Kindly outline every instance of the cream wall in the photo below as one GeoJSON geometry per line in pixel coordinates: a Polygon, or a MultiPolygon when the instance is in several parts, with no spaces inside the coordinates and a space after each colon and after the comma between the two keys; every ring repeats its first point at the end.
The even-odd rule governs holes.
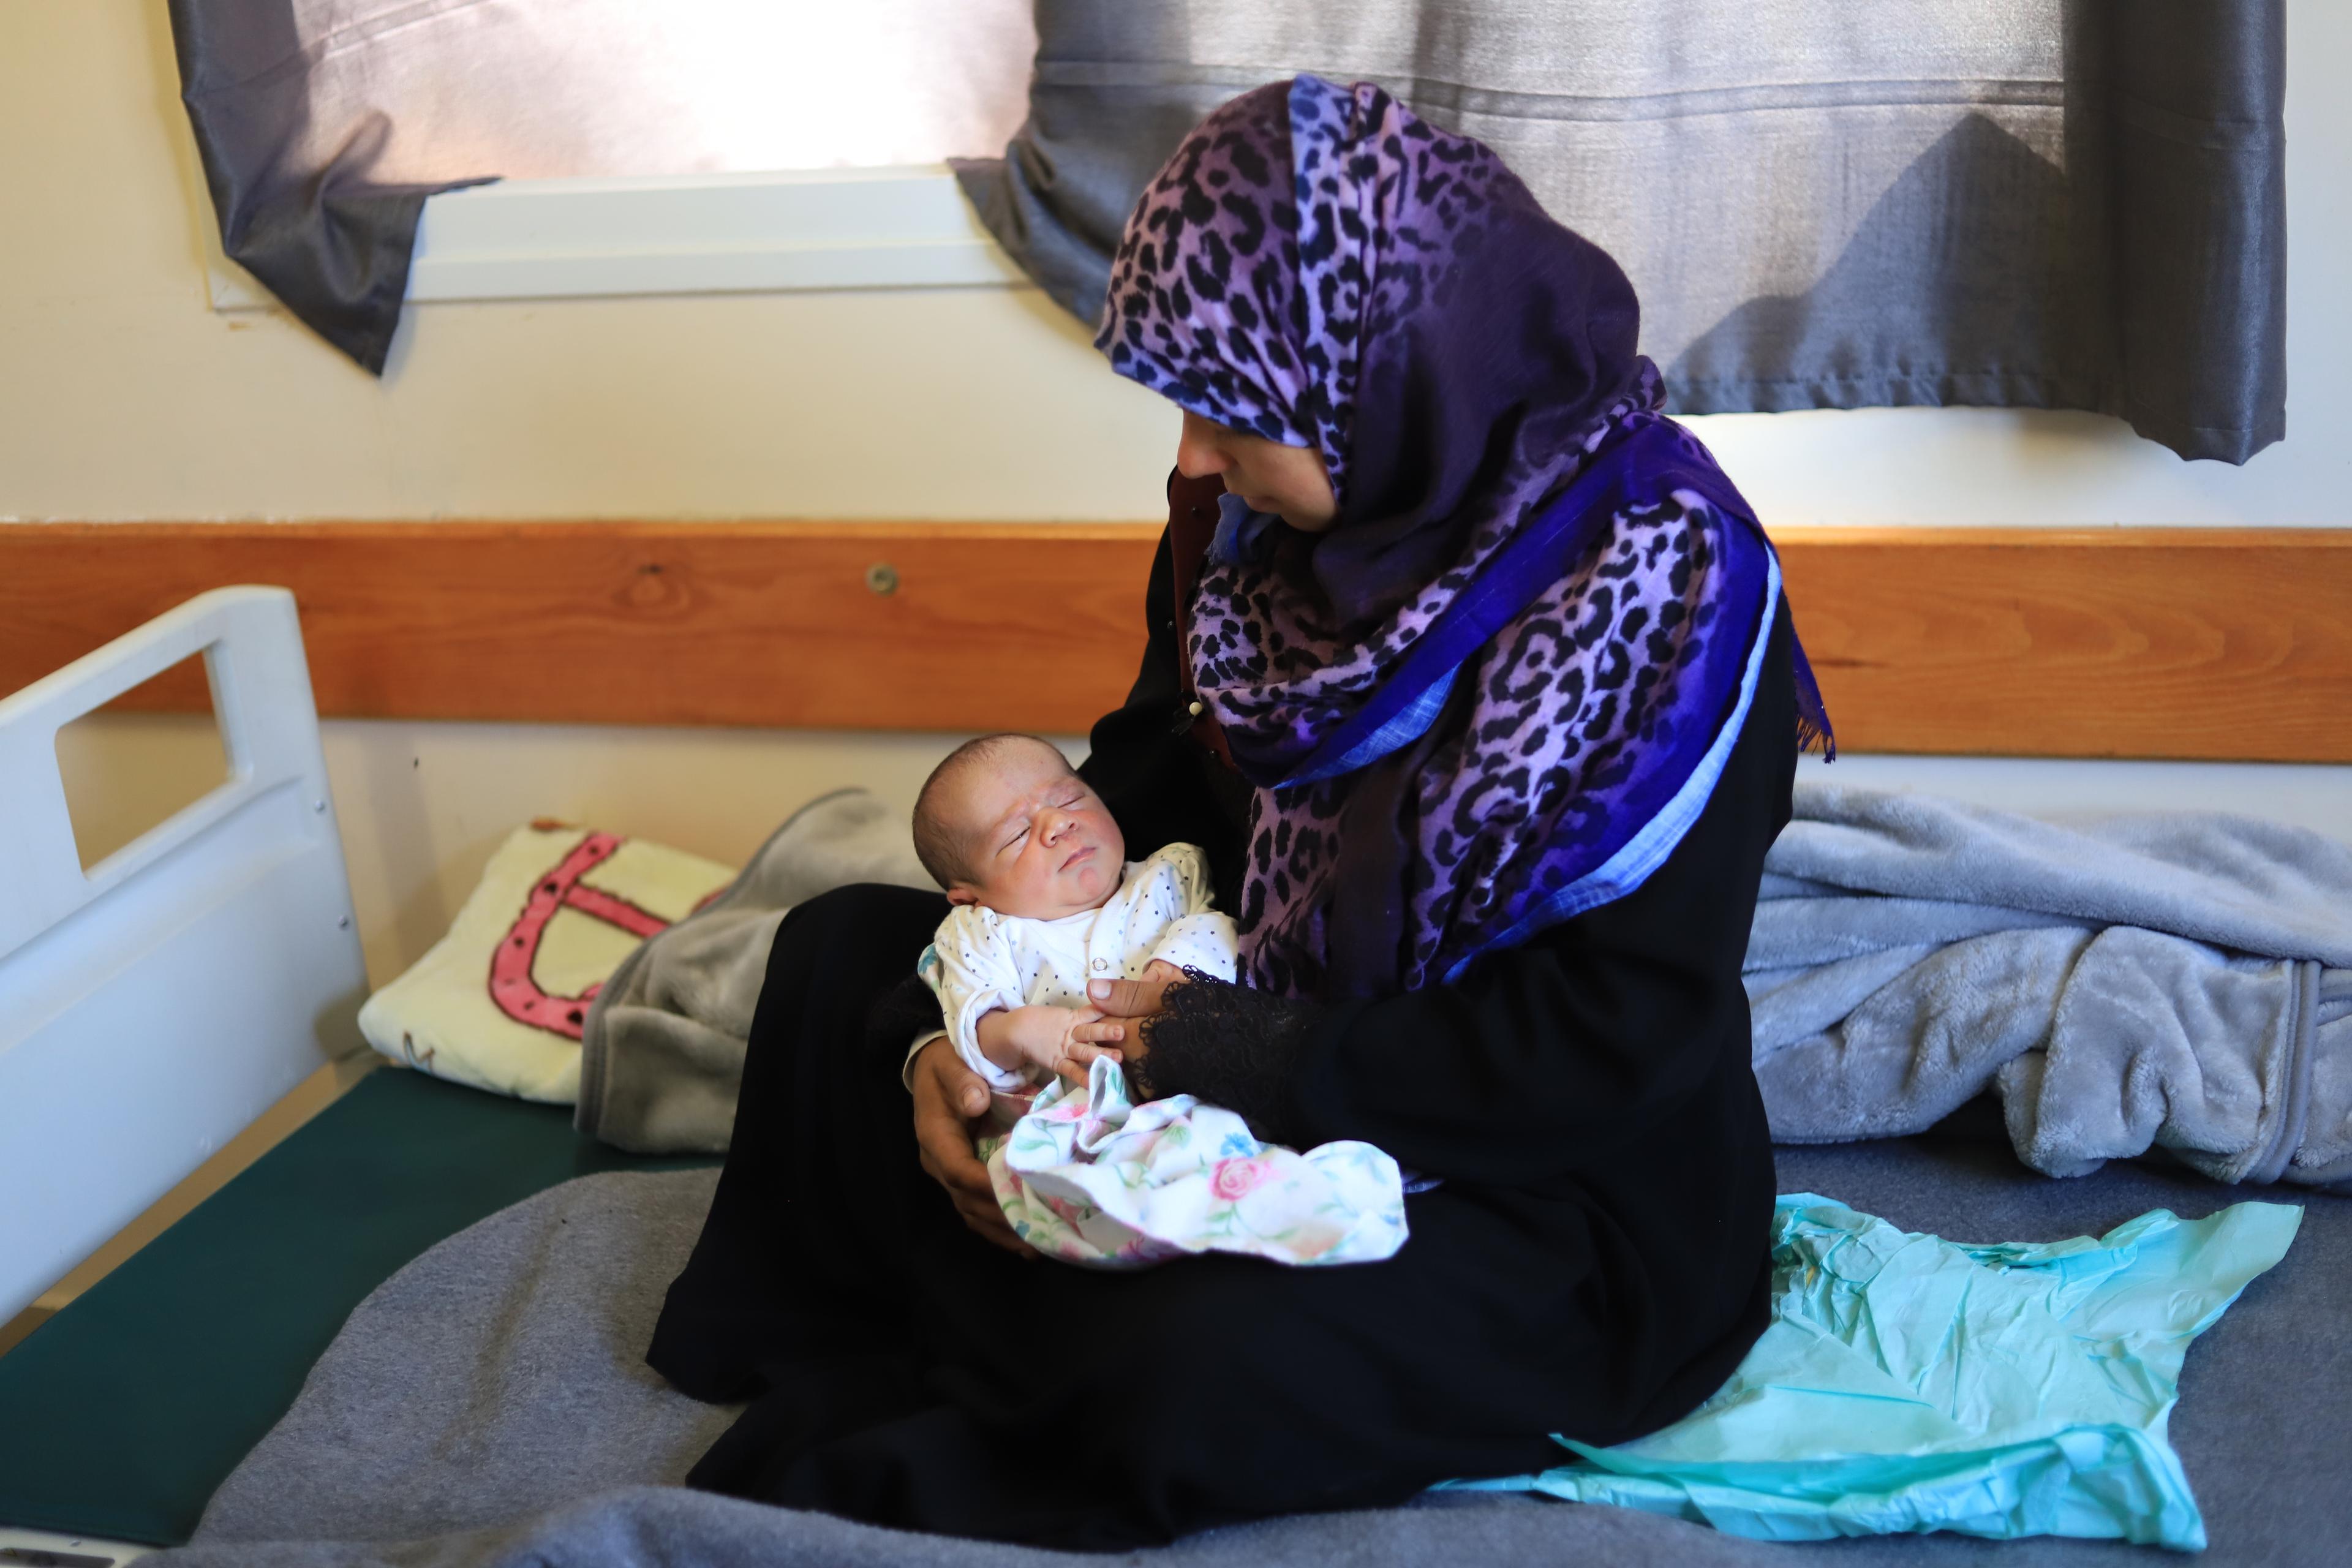
{"type": "MultiPolygon", "coordinates": [[[[281,315],[217,315],[205,305],[200,224],[209,221],[175,91],[163,0],[0,0],[0,519],[731,516],[1087,520],[1150,516],[1175,427],[1171,409],[1101,369],[1080,330],[1031,290],[994,289],[429,306],[411,310],[384,382],[373,382],[281,315]]],[[[2339,84],[2352,56],[2352,12],[2331,0],[2290,0],[2290,438],[2241,468],[2187,463],[2095,416],[1979,410],[1882,410],[1703,419],[1704,435],[1771,523],[2352,524],[2352,108],[2339,84]]],[[[373,973],[381,982],[428,945],[504,831],[535,814],[586,820],[736,860],[809,793],[862,780],[904,800],[948,737],[331,722],[325,738],[373,973]]],[[[2260,812],[2352,837],[2352,770],[1853,758],[1832,776],[1927,786],[2027,809],[2198,805],[2260,812]]],[[[195,754],[187,725],[127,719],[95,724],[79,741],[134,805],[195,754]]]]}
{"type": "MultiPolygon", "coordinates": [[[[0,182],[9,222],[0,260],[0,518],[728,516],[1104,519],[1150,516],[1175,423],[1166,405],[1103,372],[1079,328],[1031,290],[985,289],[425,306],[412,310],[386,381],[374,382],[281,316],[215,315],[202,302],[201,190],[175,91],[163,0],[7,0],[0,5],[0,182]]],[[[2352,58],[2352,9],[2335,0],[2290,0],[2290,438],[2242,468],[2184,462],[2094,416],[1916,409],[1711,417],[1703,433],[1770,522],[2342,523],[2352,466],[2352,310],[2344,302],[2352,230],[2352,108],[2339,79],[2352,58]]]]}

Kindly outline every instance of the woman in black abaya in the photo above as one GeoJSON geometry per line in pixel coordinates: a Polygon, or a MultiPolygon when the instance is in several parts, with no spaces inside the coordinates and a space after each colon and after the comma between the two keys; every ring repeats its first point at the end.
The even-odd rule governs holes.
{"type": "Polygon", "coordinates": [[[703,1237],[669,1296],[648,1360],[690,1394],[751,1404],[690,1477],[696,1486],[898,1527],[1076,1548],[1120,1548],[1273,1513],[1394,1504],[1446,1478],[1528,1472],[1560,1461],[1551,1433],[1604,1446],[1657,1429],[1713,1393],[1765,1326],[1773,1173],[1738,974],[1765,851],[1784,822],[1800,734],[1825,732],[1761,532],[1702,447],[1660,415],[1631,289],[1609,258],[1547,217],[1487,149],[1423,124],[1379,89],[1299,79],[1252,91],[1204,121],[1145,194],[1120,251],[1100,341],[1114,365],[1185,408],[1170,519],[1147,592],[1145,659],[1128,703],[1096,725],[1085,773],[1139,855],[1173,840],[1203,845],[1243,933],[1243,984],[1122,982],[1097,1004],[1131,1020],[1126,1054],[1140,1089],[1224,1103],[1284,1143],[1367,1140],[1433,1184],[1408,1198],[1409,1242],[1388,1262],[1318,1270],[1213,1255],[1137,1273],[1095,1273],[1028,1258],[997,1211],[971,1139],[986,1095],[941,1038],[906,1058],[927,1024],[902,987],[948,906],[940,896],[873,886],[841,889],[794,910],[778,932],[751,1034],[732,1147],[703,1237]]]}

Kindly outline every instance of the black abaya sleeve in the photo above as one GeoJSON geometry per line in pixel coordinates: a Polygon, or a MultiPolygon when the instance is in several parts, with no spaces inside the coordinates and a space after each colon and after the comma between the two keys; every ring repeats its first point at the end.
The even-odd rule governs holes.
{"type": "Polygon", "coordinates": [[[1267,1136],[1303,1146],[1346,1139],[1368,1141],[1424,1174],[1506,1184],[1538,1183],[1601,1163],[1650,1136],[1732,1069],[1745,1079],[1750,1023],[1740,973],[1765,852],[1788,819],[1796,749],[1788,620],[1783,609],[1741,737],[1705,810],[1664,866],[1632,894],[1547,930],[1519,947],[1481,958],[1457,984],[1320,1010],[1277,1003],[1246,1052],[1207,1037],[1234,1031],[1244,996],[1219,998],[1232,1006],[1203,1008],[1200,1028],[1152,1026],[1142,1070],[1152,1093],[1192,1092],[1243,1111],[1267,1136]]]}
{"type": "Polygon", "coordinates": [[[1150,578],[1144,608],[1148,639],[1141,666],[1125,705],[1098,720],[1090,735],[1090,756],[1077,770],[1107,804],[1125,837],[1127,858],[1139,859],[1169,843],[1196,843],[1207,853],[1219,908],[1236,909],[1242,874],[1248,786],[1187,734],[1189,721],[1181,694],[1170,538],[1163,531],[1150,578]]]}

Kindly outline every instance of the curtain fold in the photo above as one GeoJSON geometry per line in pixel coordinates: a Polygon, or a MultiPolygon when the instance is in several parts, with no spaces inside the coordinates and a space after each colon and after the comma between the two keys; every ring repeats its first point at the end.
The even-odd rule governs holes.
{"type": "Polygon", "coordinates": [[[2141,433],[2186,455],[2241,461],[2284,435],[2286,235],[2283,113],[2285,54],[2284,0],[2137,0],[2127,13],[2110,7],[2112,74],[2108,93],[2118,391],[2115,408],[2141,433]]]}
{"type": "Polygon", "coordinates": [[[207,0],[171,0],[170,12],[183,89],[226,252],[314,331],[373,374],[382,374],[405,291],[415,231],[428,195],[477,181],[382,182],[373,173],[389,139],[390,122],[380,111],[361,110],[325,135],[312,105],[320,87],[320,50],[306,46],[292,5],[282,0],[219,4],[207,0]]]}
{"type": "Polygon", "coordinates": [[[1142,185],[1202,113],[1241,89],[1299,71],[1381,82],[1423,115],[1494,144],[1554,215],[1616,254],[1642,292],[1644,349],[1666,369],[1671,407],[1689,413],[1926,404],[2083,408],[2116,415],[2184,457],[2241,462],[2284,434],[2284,0],[1571,0],[1536,8],[1508,0],[1371,0],[1344,8],[1306,0],[1036,0],[1038,53],[1027,120],[999,159],[960,162],[958,174],[985,225],[1055,300],[1088,324],[1098,315],[1117,234],[1142,185]]]}

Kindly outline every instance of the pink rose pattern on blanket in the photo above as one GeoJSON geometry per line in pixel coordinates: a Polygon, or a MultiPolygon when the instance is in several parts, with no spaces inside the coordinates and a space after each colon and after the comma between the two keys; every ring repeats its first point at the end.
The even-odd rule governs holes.
{"type": "Polygon", "coordinates": [[[1368,1143],[1341,1141],[1302,1152],[1257,1141],[1238,1114],[1180,1095],[1136,1107],[1118,1065],[1098,1058],[1084,1091],[1064,1082],[1048,1087],[1004,1137],[982,1143],[997,1197],[1018,1235],[1049,1257],[1087,1267],[1132,1269],[1208,1251],[1233,1252],[1302,1267],[1371,1262],[1391,1256],[1407,1237],[1402,1175],[1393,1159],[1368,1143]]]}

